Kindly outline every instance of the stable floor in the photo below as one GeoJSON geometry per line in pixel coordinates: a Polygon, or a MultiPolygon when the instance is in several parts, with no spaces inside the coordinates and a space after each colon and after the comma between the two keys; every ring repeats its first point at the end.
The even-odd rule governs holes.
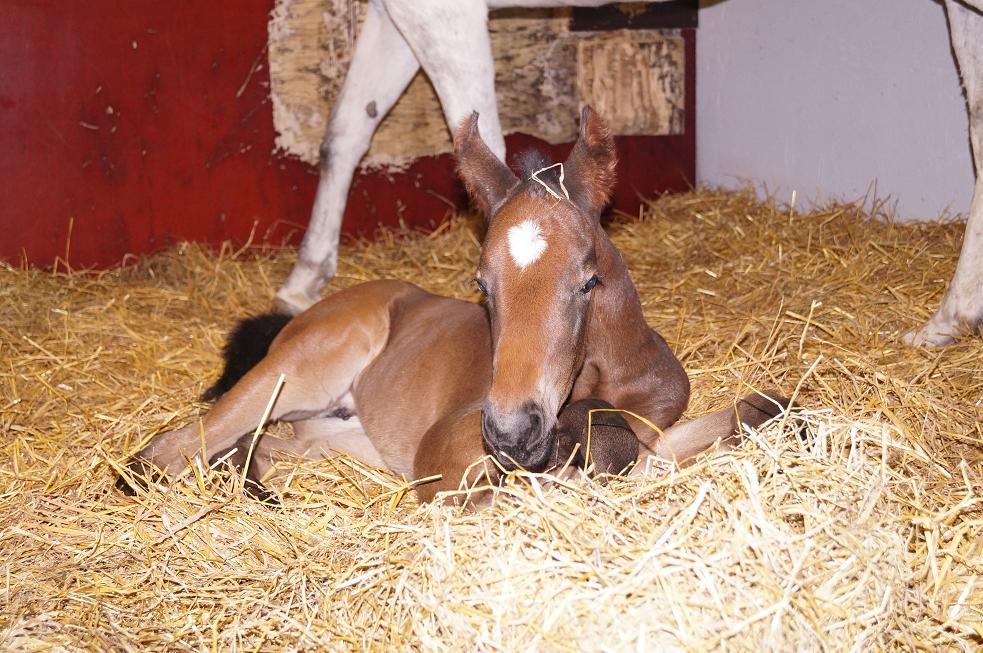
{"type": "MultiPolygon", "coordinates": [[[[402,480],[347,459],[290,465],[294,472],[273,484],[283,507],[269,508],[239,495],[236,479],[205,473],[131,499],[114,491],[115,469],[143,439],[198,415],[197,395],[217,375],[224,333],[238,317],[265,310],[296,255],[291,250],[209,251],[191,243],[106,273],[0,268],[0,648],[296,650],[706,650],[976,650],[983,642],[983,432],[983,340],[972,338],[939,352],[902,347],[899,335],[923,322],[938,305],[956,262],[962,224],[896,225],[883,218],[883,205],[840,206],[802,215],[740,194],[707,191],[664,198],[609,227],[638,284],[649,322],[663,334],[686,365],[694,385],[689,415],[725,405],[754,388],[780,387],[801,405],[809,433],[799,440],[788,423],[755,432],[741,448],[685,469],[601,485],[546,487],[542,478],[519,476],[492,509],[476,513],[418,503],[402,480]]],[[[377,243],[348,246],[332,289],[384,276],[401,277],[434,291],[476,299],[471,284],[482,226],[478,220],[458,219],[430,235],[387,233],[377,243]]]]}

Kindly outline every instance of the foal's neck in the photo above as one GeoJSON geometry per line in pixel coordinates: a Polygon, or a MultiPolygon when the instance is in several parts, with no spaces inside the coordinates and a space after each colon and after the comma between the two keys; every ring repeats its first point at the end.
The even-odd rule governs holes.
{"type": "Polygon", "coordinates": [[[596,249],[603,290],[595,296],[585,341],[585,354],[580,391],[602,391],[610,402],[623,392],[631,394],[655,377],[669,379],[678,384],[687,385],[682,367],[662,338],[646,323],[638,293],[620,254],[601,227],[597,226],[596,249]]]}
{"type": "Polygon", "coordinates": [[[619,251],[612,243],[602,227],[597,226],[596,247],[599,271],[605,291],[600,293],[595,304],[589,328],[596,332],[588,335],[596,336],[591,345],[598,346],[606,343],[616,346],[623,344],[627,347],[650,341],[652,331],[645,321],[640,300],[637,291],[619,251]]]}

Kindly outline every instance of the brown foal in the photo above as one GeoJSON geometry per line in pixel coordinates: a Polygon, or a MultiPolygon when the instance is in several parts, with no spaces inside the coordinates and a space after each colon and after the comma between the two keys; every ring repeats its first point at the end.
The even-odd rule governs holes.
{"type": "Polygon", "coordinates": [[[409,283],[391,280],[369,282],[335,293],[289,321],[285,318],[267,331],[254,367],[230,375],[237,349],[229,344],[224,382],[231,386],[199,422],[155,436],[129,465],[137,477],[149,462],[171,477],[193,459],[237,449],[240,464],[281,373],[286,380],[268,419],[293,422],[295,439],[261,438],[255,445],[247,475],[254,483],[270,469],[276,450],[316,458],[342,452],[413,479],[440,478],[416,486],[421,500],[432,500],[437,492],[491,486],[503,471],[518,467],[538,471],[563,461],[589,442],[597,472],[621,472],[643,454],[681,462],[720,442],[731,446],[740,439],[740,421],[754,427],[781,412],[788,402],[773,394],[754,394],[720,411],[673,427],[688,403],[689,383],[684,370],[661,336],[645,323],[637,292],[621,257],[598,221],[614,182],[616,157],[612,138],[600,119],[585,107],[578,141],[562,166],[528,159],[521,180],[491,152],[478,134],[476,113],[461,126],[454,139],[459,171],[472,198],[490,220],[475,279],[485,298],[482,305],[430,294],[409,283]],[[590,435],[583,429],[589,409],[611,405],[646,418],[652,426],[638,419],[593,416],[598,426],[590,435]]]}

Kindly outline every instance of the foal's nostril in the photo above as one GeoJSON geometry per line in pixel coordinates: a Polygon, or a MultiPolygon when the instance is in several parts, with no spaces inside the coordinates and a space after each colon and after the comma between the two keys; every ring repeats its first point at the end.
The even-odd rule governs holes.
{"type": "Polygon", "coordinates": [[[551,449],[549,442],[550,433],[546,433],[546,417],[541,406],[537,402],[527,401],[519,409],[503,413],[497,413],[486,406],[482,415],[482,434],[488,452],[494,455],[505,469],[510,470],[516,467],[523,467],[532,471],[537,471],[544,465],[551,449]]]}
{"type": "Polygon", "coordinates": [[[486,442],[490,444],[497,443],[499,435],[499,433],[495,426],[495,423],[489,411],[485,410],[482,414],[482,434],[486,442]]]}
{"type": "Polygon", "coordinates": [[[493,410],[484,410],[482,416],[482,431],[486,442],[497,448],[517,449],[526,452],[530,451],[530,446],[538,443],[544,431],[545,417],[541,407],[535,402],[526,402],[519,410],[509,413],[496,415],[493,410]]]}
{"type": "Polygon", "coordinates": [[[526,440],[527,447],[541,433],[543,421],[542,411],[536,406],[533,406],[528,414],[529,424],[528,438],[526,440]]]}

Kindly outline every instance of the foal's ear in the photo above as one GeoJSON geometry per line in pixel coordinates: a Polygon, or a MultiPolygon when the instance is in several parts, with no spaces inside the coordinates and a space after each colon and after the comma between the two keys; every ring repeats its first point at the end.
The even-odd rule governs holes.
{"type": "Polygon", "coordinates": [[[608,128],[597,114],[593,112],[589,106],[585,106],[582,112],[579,137],[565,163],[565,183],[570,193],[570,199],[589,215],[597,218],[610,198],[616,178],[615,171],[617,161],[614,141],[608,128]]]}
{"type": "Polygon", "coordinates": [[[456,131],[454,142],[458,172],[465,185],[466,190],[481,212],[490,218],[495,209],[505,200],[509,192],[520,182],[507,166],[496,157],[481,138],[478,129],[478,112],[473,112],[469,118],[465,119],[456,131]]]}

